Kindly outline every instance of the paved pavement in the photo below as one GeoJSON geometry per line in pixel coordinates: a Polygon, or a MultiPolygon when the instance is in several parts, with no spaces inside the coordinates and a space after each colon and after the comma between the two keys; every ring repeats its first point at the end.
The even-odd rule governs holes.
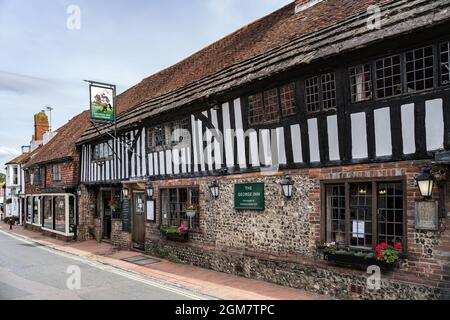
{"type": "MultiPolygon", "coordinates": [[[[181,298],[185,299],[187,295],[194,299],[211,299],[215,298],[227,300],[325,300],[330,298],[295,289],[280,286],[257,280],[253,280],[182,264],[177,264],[143,255],[144,254],[132,251],[115,251],[110,244],[93,241],[66,243],[16,226],[11,232],[6,225],[0,223],[0,236],[3,232],[2,238],[5,242],[5,233],[20,239],[25,239],[35,245],[35,247],[24,245],[14,247],[15,249],[5,249],[6,245],[0,240],[0,299],[2,299],[2,283],[9,284],[4,279],[3,264],[10,264],[10,269],[19,274],[14,268],[21,265],[14,265],[16,257],[15,248],[34,250],[33,261],[26,260],[21,262],[26,271],[27,266],[33,271],[40,266],[33,267],[35,263],[41,263],[48,260],[42,258],[43,250],[46,254],[59,255],[58,258],[72,259],[84,261],[89,272],[93,272],[88,266],[93,265],[108,275],[99,277],[103,281],[90,283],[94,293],[105,294],[105,299],[109,299],[108,291],[120,291],[120,281],[116,284],[116,278],[108,281],[111,274],[126,272],[129,277],[137,277],[171,290],[182,290],[181,298]],[[106,276],[106,288],[102,288],[106,276]],[[110,290],[118,286],[118,290],[110,290]],[[95,285],[100,289],[94,290],[95,285]]],[[[174,296],[155,291],[155,294],[144,295],[138,290],[128,295],[125,287],[124,294],[120,293],[118,299],[133,299],[136,295],[141,299],[178,299],[174,296]]],[[[65,273],[68,261],[59,266],[58,271],[61,275],[61,279],[67,279],[68,275],[65,273]]],[[[82,297],[91,297],[88,293],[82,297]]],[[[132,282],[131,287],[138,284],[132,282]]],[[[46,268],[45,264],[41,267],[46,268]]]]}

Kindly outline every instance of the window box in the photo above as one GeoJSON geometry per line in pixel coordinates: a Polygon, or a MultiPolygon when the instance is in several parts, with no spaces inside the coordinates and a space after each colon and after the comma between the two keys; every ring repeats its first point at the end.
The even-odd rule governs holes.
{"type": "Polygon", "coordinates": [[[324,260],[332,262],[339,266],[348,267],[359,270],[367,270],[368,267],[374,265],[378,266],[382,270],[386,271],[390,271],[396,268],[397,263],[388,263],[384,261],[380,261],[375,258],[364,255],[356,255],[350,252],[348,253],[337,253],[333,254],[329,253],[323,253],[324,260]]]}
{"type": "Polygon", "coordinates": [[[188,242],[189,238],[189,233],[187,229],[188,228],[180,227],[181,228],[174,227],[162,226],[160,230],[161,231],[161,235],[167,240],[177,242],[188,242]]]}

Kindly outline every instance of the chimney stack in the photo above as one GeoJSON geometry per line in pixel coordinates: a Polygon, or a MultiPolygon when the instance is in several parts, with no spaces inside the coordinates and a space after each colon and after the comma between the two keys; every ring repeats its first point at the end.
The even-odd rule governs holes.
{"type": "Polygon", "coordinates": [[[38,141],[43,141],[44,135],[49,129],[49,123],[48,118],[45,112],[41,111],[41,112],[35,115],[34,118],[34,123],[35,128],[34,133],[32,140],[33,142],[38,141]]]}

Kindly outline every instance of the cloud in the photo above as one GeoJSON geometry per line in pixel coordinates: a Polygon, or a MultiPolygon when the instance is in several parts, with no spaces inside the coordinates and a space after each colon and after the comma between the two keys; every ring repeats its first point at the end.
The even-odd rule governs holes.
{"type": "Polygon", "coordinates": [[[36,92],[42,90],[46,90],[50,89],[51,85],[51,81],[35,77],[2,71],[0,71],[0,91],[11,91],[17,93],[25,93],[36,92]]]}
{"type": "Polygon", "coordinates": [[[19,155],[21,153],[18,150],[11,148],[3,146],[0,146],[0,157],[15,157],[19,155]]]}

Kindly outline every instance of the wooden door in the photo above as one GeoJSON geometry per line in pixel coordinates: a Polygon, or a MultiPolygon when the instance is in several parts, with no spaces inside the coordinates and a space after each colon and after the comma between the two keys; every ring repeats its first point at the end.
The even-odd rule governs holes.
{"type": "Polygon", "coordinates": [[[135,192],[133,196],[134,197],[133,214],[133,232],[132,230],[133,238],[133,247],[144,250],[145,248],[145,231],[146,219],[145,192],[135,192]]]}

